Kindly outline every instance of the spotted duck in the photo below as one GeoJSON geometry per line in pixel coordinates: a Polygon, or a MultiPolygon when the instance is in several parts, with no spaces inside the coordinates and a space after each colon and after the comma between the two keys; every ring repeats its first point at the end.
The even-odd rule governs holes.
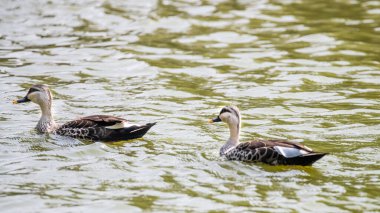
{"type": "Polygon", "coordinates": [[[14,104],[22,103],[31,101],[39,105],[42,112],[39,122],[37,123],[36,130],[40,133],[51,133],[76,138],[100,141],[112,141],[125,140],[139,138],[146,134],[150,128],[157,123],[148,123],[144,125],[130,124],[125,119],[117,117],[105,115],[94,115],[80,118],[66,123],[62,125],[57,125],[53,119],[52,108],[53,97],[47,85],[33,85],[28,91],[25,97],[18,100],[13,101],[14,104]]]}
{"type": "Polygon", "coordinates": [[[301,144],[284,140],[257,140],[243,143],[239,143],[239,138],[241,126],[241,116],[239,110],[236,106],[227,106],[222,109],[217,117],[209,120],[210,123],[219,122],[226,122],[230,131],[230,136],[226,143],[220,148],[220,156],[224,157],[229,160],[233,160],[251,162],[261,162],[273,165],[300,165],[304,166],[311,165],[328,153],[315,152],[311,149],[301,144]]]}

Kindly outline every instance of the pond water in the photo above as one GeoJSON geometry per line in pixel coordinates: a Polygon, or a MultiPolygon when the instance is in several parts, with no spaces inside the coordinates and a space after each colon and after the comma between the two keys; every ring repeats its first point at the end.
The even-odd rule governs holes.
{"type": "Polygon", "coordinates": [[[107,1],[87,0],[3,1],[0,10],[0,160],[1,188],[0,207],[2,212],[87,212],[137,212],[142,211],[213,212],[303,212],[310,211],[327,212],[380,211],[380,21],[380,1],[350,0],[245,0],[185,1],[177,0],[107,1]],[[11,100],[24,96],[32,84],[47,84],[53,89],[55,117],[59,124],[85,115],[104,114],[124,117],[135,123],[159,122],[144,138],[111,143],[89,142],[51,135],[38,135],[33,129],[39,119],[39,108],[33,104],[12,105],[11,100]],[[230,134],[224,124],[209,125],[206,120],[217,115],[222,107],[229,104],[239,105],[244,120],[241,135],[241,141],[263,138],[278,138],[298,141],[318,151],[331,153],[310,167],[292,166],[274,166],[226,161],[218,157],[219,149],[230,134]]]}

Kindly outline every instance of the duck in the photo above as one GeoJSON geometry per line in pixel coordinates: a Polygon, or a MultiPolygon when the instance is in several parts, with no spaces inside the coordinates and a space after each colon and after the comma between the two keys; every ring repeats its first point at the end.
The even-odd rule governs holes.
{"type": "Polygon", "coordinates": [[[143,125],[133,124],[129,123],[126,119],[118,117],[106,115],[93,115],[79,118],[60,125],[56,123],[53,117],[52,108],[53,96],[48,86],[43,84],[37,84],[30,87],[25,97],[13,101],[14,104],[26,103],[27,102],[32,102],[40,106],[41,112],[41,116],[35,128],[38,133],[49,133],[81,139],[85,139],[95,141],[116,141],[140,138],[144,136],[156,122],[151,123],[147,123],[143,125]]]}
{"type": "Polygon", "coordinates": [[[250,162],[260,162],[272,165],[292,165],[309,166],[320,159],[328,153],[316,152],[308,147],[298,143],[285,140],[276,139],[274,140],[252,140],[254,141],[240,143],[239,140],[242,118],[238,107],[234,106],[224,106],[217,117],[209,120],[209,123],[222,122],[226,123],[228,125],[230,132],[230,136],[225,144],[221,147],[219,152],[220,156],[228,160],[232,160],[250,162]]]}

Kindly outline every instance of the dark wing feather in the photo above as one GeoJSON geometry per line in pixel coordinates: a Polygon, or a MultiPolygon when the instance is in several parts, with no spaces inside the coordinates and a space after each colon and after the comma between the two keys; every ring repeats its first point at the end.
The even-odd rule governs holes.
{"type": "Polygon", "coordinates": [[[257,141],[253,141],[240,144],[237,147],[241,146],[241,148],[250,149],[254,149],[263,147],[272,148],[275,146],[278,146],[292,148],[296,148],[302,150],[304,150],[308,152],[312,152],[313,151],[309,148],[301,144],[284,140],[255,140],[257,141]]]}
{"type": "Polygon", "coordinates": [[[83,128],[96,127],[97,125],[97,123],[90,120],[77,119],[79,120],[75,120],[67,122],[60,127],[61,128],[83,128]]]}
{"type": "Polygon", "coordinates": [[[150,128],[156,124],[157,123],[148,123],[144,125],[136,125],[120,129],[114,130],[107,130],[109,134],[104,138],[101,139],[105,141],[110,141],[125,140],[143,137],[149,130],[150,128]]]}
{"type": "Polygon", "coordinates": [[[318,153],[314,152],[309,148],[301,144],[296,143],[283,140],[258,140],[239,144],[232,150],[226,154],[227,159],[231,160],[252,161],[258,161],[266,163],[273,165],[283,164],[284,165],[310,165],[324,156],[327,153],[318,153]],[[279,153],[275,150],[274,146],[279,146],[283,147],[294,148],[304,150],[308,153],[306,154],[290,158],[287,158],[279,153]]]}
{"type": "Polygon", "coordinates": [[[100,126],[110,126],[114,125],[118,123],[125,122],[127,122],[127,120],[125,119],[113,116],[103,115],[91,115],[93,116],[89,116],[80,118],[82,120],[86,120],[91,121],[96,123],[100,126]]]}
{"type": "Polygon", "coordinates": [[[126,122],[127,120],[118,117],[103,115],[93,115],[91,116],[83,117],[73,121],[68,122],[63,125],[62,124],[62,128],[81,128],[98,127],[102,127],[111,126],[117,124],[117,123],[126,122]]]}

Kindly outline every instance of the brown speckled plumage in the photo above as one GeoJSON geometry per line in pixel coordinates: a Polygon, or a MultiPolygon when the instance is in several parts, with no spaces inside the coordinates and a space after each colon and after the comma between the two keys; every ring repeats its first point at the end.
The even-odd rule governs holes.
{"type": "Polygon", "coordinates": [[[125,119],[117,117],[105,115],[94,115],[80,118],[66,123],[60,126],[55,123],[53,117],[51,110],[52,102],[52,95],[49,89],[46,85],[33,85],[28,91],[27,95],[24,98],[14,101],[14,103],[20,103],[32,101],[40,106],[42,113],[41,117],[36,127],[37,131],[41,133],[50,133],[77,138],[104,141],[112,141],[133,139],[141,137],[146,134],[149,129],[157,123],[148,123],[144,125],[130,125],[125,119]]]}
{"type": "Polygon", "coordinates": [[[225,153],[225,157],[229,160],[233,160],[253,162],[263,162],[272,165],[310,165],[325,155],[325,153],[316,153],[304,146],[300,144],[292,142],[280,140],[267,140],[269,141],[261,140],[256,141],[252,141],[238,144],[235,148],[225,153]],[[286,147],[300,149],[304,150],[307,154],[291,158],[288,158],[282,155],[274,148],[276,146],[286,147]]]}
{"type": "Polygon", "coordinates": [[[229,160],[233,160],[251,162],[261,162],[273,165],[311,165],[322,157],[327,153],[320,153],[312,151],[311,149],[301,144],[284,140],[257,140],[243,143],[239,143],[239,139],[241,118],[240,113],[238,108],[233,106],[227,106],[222,109],[217,118],[210,121],[214,122],[218,122],[222,121],[228,124],[230,131],[230,137],[220,150],[220,155],[229,160]]]}
{"type": "Polygon", "coordinates": [[[85,139],[107,141],[124,140],[142,137],[155,123],[150,123],[143,125],[131,125],[131,126],[119,129],[111,129],[105,128],[123,122],[127,122],[125,119],[112,116],[102,115],[93,115],[91,116],[85,117],[72,121],[68,122],[57,128],[54,132],[57,134],[72,137],[85,139]]]}

